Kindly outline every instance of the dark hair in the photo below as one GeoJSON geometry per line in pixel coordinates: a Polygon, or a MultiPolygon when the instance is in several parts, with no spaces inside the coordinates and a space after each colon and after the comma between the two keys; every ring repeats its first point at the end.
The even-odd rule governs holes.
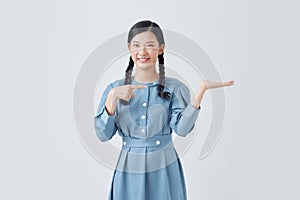
{"type": "MultiPolygon", "coordinates": [[[[156,37],[160,45],[165,43],[162,31],[158,24],[155,23],[148,20],[138,22],[134,25],[133,25],[129,31],[128,38],[127,42],[130,43],[133,37],[134,37],[138,34],[147,31],[151,31],[156,37]]],[[[163,53],[159,55],[158,54],[159,68],[159,75],[158,92],[158,96],[165,99],[169,99],[170,97],[170,93],[168,92],[163,92],[164,88],[165,80],[165,76],[164,57],[164,53],[163,53]]],[[[131,84],[131,76],[133,69],[134,65],[134,61],[130,55],[129,63],[127,68],[125,71],[125,76],[124,85],[131,84]]],[[[120,99],[123,104],[128,104],[128,102],[124,100],[120,99]]]]}

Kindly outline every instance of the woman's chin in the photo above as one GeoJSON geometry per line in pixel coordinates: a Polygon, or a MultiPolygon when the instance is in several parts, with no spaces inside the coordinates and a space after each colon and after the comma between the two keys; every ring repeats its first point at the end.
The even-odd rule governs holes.
{"type": "Polygon", "coordinates": [[[142,69],[151,68],[155,67],[155,64],[153,63],[139,63],[139,62],[135,65],[139,68],[144,68],[142,69]]]}

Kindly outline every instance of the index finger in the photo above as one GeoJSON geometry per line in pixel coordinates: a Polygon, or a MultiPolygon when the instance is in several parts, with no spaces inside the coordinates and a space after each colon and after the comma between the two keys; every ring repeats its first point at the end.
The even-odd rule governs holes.
{"type": "Polygon", "coordinates": [[[133,89],[139,89],[146,88],[146,85],[130,85],[130,88],[133,89]]]}

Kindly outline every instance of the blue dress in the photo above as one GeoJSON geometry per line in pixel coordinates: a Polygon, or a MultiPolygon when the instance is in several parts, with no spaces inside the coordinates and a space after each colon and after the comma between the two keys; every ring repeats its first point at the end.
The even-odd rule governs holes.
{"type": "Polygon", "coordinates": [[[94,121],[95,128],[97,137],[103,142],[112,138],[117,132],[122,138],[122,148],[113,175],[108,200],[186,200],[187,198],[184,174],[182,168],[180,160],[172,142],[172,135],[173,131],[177,134],[183,137],[190,133],[193,128],[200,111],[200,105],[198,109],[194,108],[190,102],[190,92],[188,88],[184,83],[173,77],[165,77],[165,86],[164,91],[168,91],[171,95],[169,100],[159,97],[157,93],[158,79],[154,82],[142,83],[137,82],[131,77],[131,85],[147,85],[146,89],[134,89],[135,97],[130,99],[129,105],[123,105],[119,100],[114,115],[109,116],[105,108],[105,103],[108,92],[114,87],[123,85],[124,79],[117,80],[107,85],[102,95],[94,121]]]}

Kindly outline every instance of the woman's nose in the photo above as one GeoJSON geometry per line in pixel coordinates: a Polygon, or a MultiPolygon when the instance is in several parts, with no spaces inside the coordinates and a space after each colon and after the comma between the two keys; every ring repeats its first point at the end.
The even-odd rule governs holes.
{"type": "Polygon", "coordinates": [[[141,47],[139,50],[140,55],[141,54],[145,54],[146,52],[146,47],[141,47]]]}

